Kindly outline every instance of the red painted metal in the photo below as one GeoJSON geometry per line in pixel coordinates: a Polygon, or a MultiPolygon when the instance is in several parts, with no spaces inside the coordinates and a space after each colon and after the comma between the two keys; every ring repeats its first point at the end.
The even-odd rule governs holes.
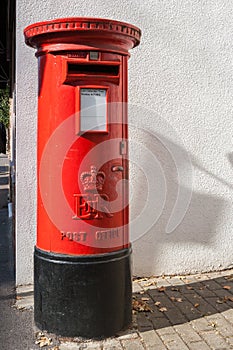
{"type": "Polygon", "coordinates": [[[137,27],[121,22],[104,19],[82,18],[66,18],[29,25],[24,31],[26,44],[36,48],[39,65],[38,118],[38,198],[37,221],[37,247],[46,251],[72,255],[93,254],[115,251],[129,246],[128,226],[128,193],[128,187],[121,180],[128,180],[127,140],[128,136],[127,123],[127,64],[129,55],[128,50],[138,45],[140,40],[140,31],[137,27]],[[106,96],[106,115],[107,125],[100,130],[83,131],[81,124],[81,94],[99,94],[106,96]],[[112,211],[111,206],[116,200],[122,204],[116,211],[112,211]]]}

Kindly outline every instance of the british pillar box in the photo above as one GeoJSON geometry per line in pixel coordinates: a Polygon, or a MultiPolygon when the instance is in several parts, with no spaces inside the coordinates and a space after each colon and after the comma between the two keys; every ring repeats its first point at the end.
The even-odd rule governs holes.
{"type": "Polygon", "coordinates": [[[131,248],[129,240],[128,211],[127,80],[129,50],[138,45],[140,41],[140,30],[132,25],[112,20],[87,18],[65,18],[33,24],[27,27],[24,32],[26,44],[36,49],[39,71],[38,104],[38,142],[37,173],[38,177],[37,220],[37,239],[34,256],[35,312],[35,324],[41,328],[62,335],[88,337],[111,336],[131,323],[131,279],[130,262],[131,248]]]}

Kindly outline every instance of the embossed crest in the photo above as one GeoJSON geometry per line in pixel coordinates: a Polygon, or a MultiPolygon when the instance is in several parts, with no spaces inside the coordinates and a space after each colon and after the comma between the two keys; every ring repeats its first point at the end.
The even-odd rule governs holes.
{"type": "Polygon", "coordinates": [[[102,191],[103,186],[105,179],[105,173],[101,171],[97,172],[97,170],[96,166],[92,165],[91,164],[90,171],[91,172],[83,172],[80,177],[81,182],[83,186],[83,188],[85,192],[89,192],[102,191]]]}

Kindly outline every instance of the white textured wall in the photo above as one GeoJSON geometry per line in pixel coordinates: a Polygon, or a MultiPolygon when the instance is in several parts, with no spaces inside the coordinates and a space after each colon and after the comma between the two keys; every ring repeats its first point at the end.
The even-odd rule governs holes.
{"type": "MultiPolygon", "coordinates": [[[[37,64],[33,50],[24,45],[23,28],[34,22],[61,17],[90,16],[116,19],[133,23],[141,28],[143,35],[141,45],[131,52],[129,75],[129,95],[131,104],[138,104],[138,109],[130,108],[131,137],[136,141],[131,157],[143,163],[144,172],[135,164],[131,166],[131,189],[132,195],[131,218],[138,214],[142,221],[152,219],[152,226],[148,232],[134,242],[134,273],[142,275],[181,273],[225,268],[232,266],[233,220],[233,156],[232,132],[233,128],[233,3],[229,0],[182,1],[178,0],[147,1],[133,0],[91,0],[87,1],[59,0],[55,2],[51,0],[17,0],[17,178],[17,216],[16,221],[17,243],[17,283],[28,283],[32,281],[32,258],[36,224],[35,213],[35,164],[37,89],[37,64]],[[171,233],[167,233],[167,225],[176,201],[177,194],[181,195],[180,203],[170,225],[171,233]],[[154,178],[153,197],[147,195],[147,186],[154,178]],[[192,190],[192,199],[185,216],[185,205],[192,190]],[[149,208],[145,213],[141,213],[142,205],[149,203],[149,208]],[[190,172],[190,160],[192,164],[193,184],[190,172]],[[159,217],[160,204],[163,200],[164,204],[159,217]],[[180,224],[172,231],[183,215],[184,217],[180,224]]],[[[133,233],[132,240],[136,239],[133,233]]]]}

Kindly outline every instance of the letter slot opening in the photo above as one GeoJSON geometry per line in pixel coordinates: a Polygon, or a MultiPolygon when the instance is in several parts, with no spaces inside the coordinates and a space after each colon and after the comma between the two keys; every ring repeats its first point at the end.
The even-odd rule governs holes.
{"type": "Polygon", "coordinates": [[[100,76],[104,75],[118,77],[119,75],[119,64],[115,65],[93,64],[86,64],[72,63],[68,62],[67,73],[69,75],[91,75],[100,76]]]}

